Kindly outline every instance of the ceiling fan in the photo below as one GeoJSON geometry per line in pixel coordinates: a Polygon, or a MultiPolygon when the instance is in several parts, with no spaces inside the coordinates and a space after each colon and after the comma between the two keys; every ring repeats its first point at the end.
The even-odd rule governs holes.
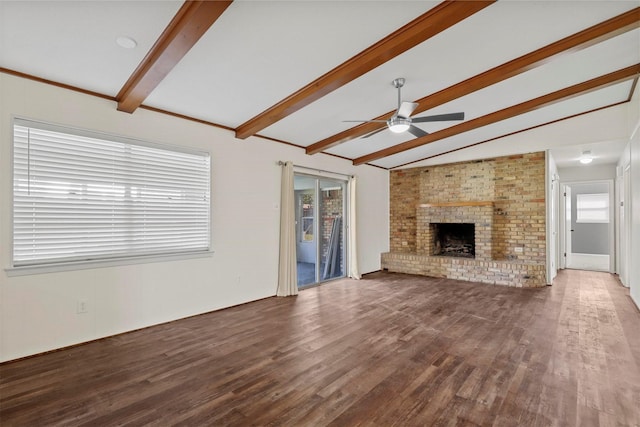
{"type": "MultiPolygon", "coordinates": [[[[389,130],[395,133],[402,133],[407,131],[416,137],[423,137],[429,133],[413,125],[413,123],[433,122],[442,121],[464,120],[464,112],[435,115],[412,118],[410,117],[414,110],[418,107],[418,103],[402,101],[401,94],[401,89],[405,83],[405,78],[397,78],[392,81],[392,85],[398,89],[398,109],[389,120],[348,120],[344,122],[377,122],[386,123],[389,130]]],[[[364,139],[387,129],[383,128],[363,136],[364,139]]]]}

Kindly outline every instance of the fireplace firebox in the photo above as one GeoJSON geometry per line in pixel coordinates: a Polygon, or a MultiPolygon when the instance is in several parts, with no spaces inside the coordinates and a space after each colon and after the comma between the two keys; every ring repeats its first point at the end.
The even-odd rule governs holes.
{"type": "Polygon", "coordinates": [[[470,258],[475,258],[475,225],[472,223],[430,223],[433,238],[432,255],[437,256],[459,257],[470,258]]]}

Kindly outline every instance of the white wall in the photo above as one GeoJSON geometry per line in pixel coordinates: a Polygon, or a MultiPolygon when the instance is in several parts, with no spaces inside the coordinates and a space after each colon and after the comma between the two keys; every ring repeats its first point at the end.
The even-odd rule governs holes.
{"type": "Polygon", "coordinates": [[[562,167],[557,170],[563,183],[585,181],[614,180],[616,179],[616,164],[594,165],[589,164],[573,167],[562,167]]]}
{"type": "Polygon", "coordinates": [[[640,132],[636,132],[635,136],[630,143],[631,171],[631,233],[630,276],[630,294],[636,304],[640,309],[640,261],[640,230],[640,132]]]}
{"type": "Polygon", "coordinates": [[[640,261],[640,216],[640,86],[636,86],[632,99],[628,107],[628,115],[629,143],[622,155],[618,164],[622,171],[628,164],[630,167],[630,188],[628,193],[629,197],[624,203],[629,205],[628,213],[630,229],[621,231],[626,233],[626,237],[631,240],[629,246],[630,252],[626,258],[629,262],[628,267],[628,282],[627,284],[630,288],[630,294],[636,305],[640,308],[640,261]]]}
{"type": "Polygon", "coordinates": [[[640,222],[640,87],[637,85],[629,106],[629,126],[631,138],[629,145],[629,149],[630,171],[631,175],[630,184],[631,207],[630,212],[631,233],[630,234],[631,241],[630,266],[629,274],[630,282],[630,293],[632,298],[638,307],[640,307],[640,261],[640,222]]]}
{"type": "Polygon", "coordinates": [[[279,160],[291,160],[296,164],[358,176],[359,265],[363,273],[380,269],[380,253],[388,251],[389,234],[388,171],[368,166],[354,167],[350,162],[325,155],[307,156],[301,149],[256,138],[236,140],[231,132],[141,109],[131,115],[117,111],[114,102],[0,73],[0,268],[0,362],[275,295],[277,280],[279,221],[279,189],[281,168],[275,164],[279,160]],[[212,157],[212,199],[213,257],[9,277],[4,268],[11,266],[11,119],[15,116],[99,131],[156,142],[208,150],[212,157]],[[75,314],[78,299],[88,299],[89,313],[75,314]]]}

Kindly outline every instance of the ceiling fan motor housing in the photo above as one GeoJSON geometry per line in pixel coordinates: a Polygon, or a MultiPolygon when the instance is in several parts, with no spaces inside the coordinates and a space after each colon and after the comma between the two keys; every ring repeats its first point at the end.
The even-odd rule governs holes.
{"type": "Polygon", "coordinates": [[[400,88],[404,86],[405,80],[404,78],[397,78],[392,81],[392,85],[396,88],[400,88]]]}

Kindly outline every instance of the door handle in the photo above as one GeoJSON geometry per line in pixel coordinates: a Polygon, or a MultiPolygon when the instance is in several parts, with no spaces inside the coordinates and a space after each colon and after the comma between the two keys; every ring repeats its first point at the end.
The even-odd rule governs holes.
{"type": "Polygon", "coordinates": [[[574,232],[574,229],[569,230],[572,232],[574,232]]]}

